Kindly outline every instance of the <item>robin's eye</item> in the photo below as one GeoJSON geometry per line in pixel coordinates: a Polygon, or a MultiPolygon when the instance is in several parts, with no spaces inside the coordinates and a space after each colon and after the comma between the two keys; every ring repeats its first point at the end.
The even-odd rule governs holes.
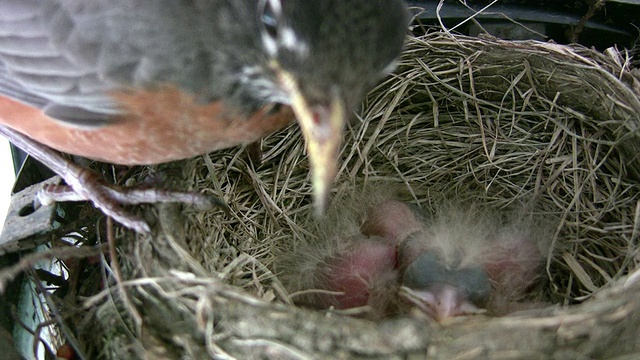
{"type": "Polygon", "coordinates": [[[278,37],[279,26],[278,19],[281,9],[280,0],[265,0],[263,2],[262,11],[260,16],[260,20],[262,24],[263,28],[265,32],[270,38],[275,39],[278,37]]]}

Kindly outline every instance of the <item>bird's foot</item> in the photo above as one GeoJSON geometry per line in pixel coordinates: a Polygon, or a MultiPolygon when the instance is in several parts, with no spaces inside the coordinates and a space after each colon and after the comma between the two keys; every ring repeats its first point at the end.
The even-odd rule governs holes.
{"type": "Polygon", "coordinates": [[[64,179],[67,185],[48,185],[37,196],[37,201],[45,205],[57,201],[90,201],[103,212],[121,224],[138,232],[150,232],[150,226],[142,218],[126,211],[121,205],[132,205],[145,203],[168,202],[177,202],[191,204],[201,209],[206,210],[218,207],[228,213],[228,207],[222,200],[214,196],[200,193],[171,191],[152,188],[129,188],[107,184],[94,172],[70,161],[60,153],[21,134],[7,127],[0,126],[0,133],[64,179]]]}
{"type": "Polygon", "coordinates": [[[37,201],[45,205],[53,202],[76,201],[90,201],[105,214],[124,226],[138,232],[150,232],[150,226],[142,218],[127,211],[122,205],[135,205],[147,203],[176,202],[188,204],[202,210],[208,210],[217,207],[228,213],[228,206],[216,196],[192,192],[173,191],[165,189],[143,187],[125,187],[107,184],[94,172],[71,163],[74,169],[60,175],[69,185],[62,185],[50,184],[43,188],[37,195],[37,201]]]}

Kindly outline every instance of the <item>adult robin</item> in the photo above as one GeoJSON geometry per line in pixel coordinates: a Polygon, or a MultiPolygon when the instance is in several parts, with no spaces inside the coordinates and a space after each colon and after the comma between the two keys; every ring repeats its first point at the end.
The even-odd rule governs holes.
{"type": "Polygon", "coordinates": [[[401,50],[408,23],[406,6],[402,0],[147,0],[0,0],[0,101],[0,118],[5,136],[53,168],[73,189],[124,224],[138,230],[149,230],[144,222],[122,211],[112,200],[135,202],[114,189],[93,183],[87,186],[86,173],[62,163],[48,147],[67,153],[116,164],[151,164],[186,158],[239,144],[249,144],[281,128],[296,117],[304,136],[310,158],[316,208],[324,209],[330,184],[334,176],[343,126],[368,89],[392,68],[401,50]]]}

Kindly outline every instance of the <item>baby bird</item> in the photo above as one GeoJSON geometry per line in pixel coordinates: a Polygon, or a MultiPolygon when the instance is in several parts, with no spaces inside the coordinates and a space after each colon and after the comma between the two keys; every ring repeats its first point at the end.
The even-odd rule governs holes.
{"type": "Polygon", "coordinates": [[[384,239],[379,237],[369,238],[361,234],[357,234],[345,239],[348,245],[345,251],[325,258],[321,269],[322,280],[326,288],[335,294],[323,294],[320,303],[325,306],[329,305],[339,309],[346,309],[366,306],[368,305],[380,315],[388,313],[388,308],[397,290],[398,274],[395,269],[396,249],[384,239]]]}
{"type": "MultiPolygon", "coordinates": [[[[349,314],[371,319],[377,319],[397,313],[395,309],[400,283],[397,261],[397,247],[398,239],[405,236],[404,232],[394,227],[405,214],[406,208],[403,203],[395,201],[397,213],[380,214],[381,222],[371,223],[366,220],[378,209],[385,211],[390,210],[379,206],[387,201],[376,193],[365,196],[349,193],[334,203],[324,219],[309,218],[309,222],[305,227],[309,235],[296,240],[291,249],[277,259],[276,265],[282,281],[296,304],[319,309],[332,309],[347,310],[349,314]]],[[[413,225],[419,227],[419,222],[413,225]]]]}
{"type": "Polygon", "coordinates": [[[399,277],[396,264],[396,248],[385,239],[377,236],[370,237],[358,233],[325,240],[330,244],[321,244],[316,248],[309,246],[296,252],[291,265],[284,265],[283,268],[288,268],[283,277],[285,284],[291,292],[300,292],[294,299],[297,304],[319,309],[335,308],[340,310],[357,309],[353,314],[372,319],[382,318],[395,312],[392,308],[399,290],[399,277]]]}
{"type": "Polygon", "coordinates": [[[397,260],[401,275],[402,290],[400,296],[438,321],[442,321],[450,317],[485,312],[491,315],[503,315],[525,306],[517,304],[526,298],[536,281],[540,279],[543,272],[544,256],[549,243],[549,234],[543,231],[544,227],[533,226],[533,222],[512,216],[503,219],[497,214],[475,206],[466,207],[448,204],[440,206],[432,216],[425,216],[421,231],[415,232],[403,239],[399,243],[397,260]]]}

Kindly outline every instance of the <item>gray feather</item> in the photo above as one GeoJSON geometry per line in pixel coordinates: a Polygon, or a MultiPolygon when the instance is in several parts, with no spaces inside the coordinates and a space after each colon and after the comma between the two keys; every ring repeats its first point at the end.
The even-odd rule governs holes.
{"type": "MultiPolygon", "coordinates": [[[[192,93],[197,99],[212,100],[221,98],[240,110],[250,111],[273,101],[287,102],[288,96],[280,88],[262,43],[261,30],[256,0],[110,0],[0,0],[0,61],[6,68],[3,81],[16,81],[27,94],[16,94],[16,87],[12,87],[11,94],[18,99],[33,95],[48,100],[50,109],[66,109],[50,113],[66,116],[62,120],[86,117],[85,124],[104,124],[106,114],[113,114],[121,109],[107,96],[110,91],[135,87],[152,88],[159,85],[170,84],[192,93]],[[81,109],[76,117],[71,114],[73,108],[81,109]]],[[[301,89],[312,100],[322,101],[322,94],[333,94],[333,86],[341,88],[348,106],[353,107],[367,88],[399,53],[405,29],[398,27],[407,17],[401,0],[326,0],[314,2],[291,0],[283,2],[290,24],[283,20],[283,25],[295,27],[301,39],[309,39],[311,49],[308,58],[291,58],[285,50],[278,54],[278,60],[284,69],[298,77],[301,83],[310,85],[301,89]],[[316,8],[323,11],[322,19],[317,19],[316,8]]],[[[0,94],[9,95],[9,90],[0,87],[0,94]]]]}

